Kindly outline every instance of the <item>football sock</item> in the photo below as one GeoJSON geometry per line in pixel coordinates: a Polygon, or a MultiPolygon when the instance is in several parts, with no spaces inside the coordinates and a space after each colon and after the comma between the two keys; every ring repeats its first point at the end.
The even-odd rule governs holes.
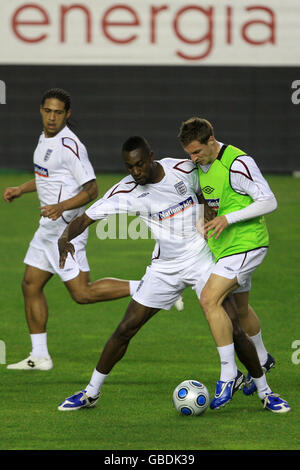
{"type": "Polygon", "coordinates": [[[44,333],[34,334],[30,334],[32,346],[32,356],[36,358],[43,358],[49,355],[47,345],[47,334],[46,332],[44,333]]]}
{"type": "Polygon", "coordinates": [[[268,353],[265,347],[262,338],[262,334],[260,330],[259,333],[254,336],[252,336],[250,337],[254,344],[256,348],[259,359],[261,365],[264,365],[267,360],[268,356],[268,353]]]}
{"type": "Polygon", "coordinates": [[[235,360],[235,354],[234,345],[232,342],[232,344],[220,347],[217,347],[218,352],[220,357],[221,365],[221,369],[220,380],[224,382],[226,382],[235,378],[237,374],[237,368],[235,360]]]}
{"type": "Polygon", "coordinates": [[[266,394],[272,392],[270,388],[267,383],[266,378],[264,373],[263,376],[259,378],[253,378],[255,384],[257,388],[257,392],[260,399],[263,399],[266,394]]]}
{"type": "Polygon", "coordinates": [[[90,397],[94,398],[98,395],[103,384],[108,375],[109,374],[103,374],[94,369],[92,376],[89,383],[86,388],[87,393],[90,397]]]}
{"type": "Polygon", "coordinates": [[[139,284],[140,284],[140,280],[136,281],[131,280],[129,281],[130,289],[130,296],[133,296],[135,293],[139,284]]]}

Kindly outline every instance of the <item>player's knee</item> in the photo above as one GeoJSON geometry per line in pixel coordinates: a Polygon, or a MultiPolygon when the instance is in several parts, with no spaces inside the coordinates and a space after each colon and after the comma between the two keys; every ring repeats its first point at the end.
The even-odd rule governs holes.
{"type": "Polygon", "coordinates": [[[249,314],[249,310],[248,305],[246,306],[242,306],[244,307],[239,306],[238,309],[238,314],[240,319],[242,320],[246,320],[249,314]]]}
{"type": "Polygon", "coordinates": [[[40,292],[41,290],[40,286],[28,277],[24,277],[22,281],[22,289],[24,296],[28,296],[33,295],[40,292]]]}
{"type": "Polygon", "coordinates": [[[94,283],[88,283],[86,287],[85,286],[86,293],[86,297],[88,297],[90,302],[96,302],[110,300],[112,299],[111,287],[110,282],[108,279],[102,279],[94,283]]]}
{"type": "Polygon", "coordinates": [[[136,333],[140,328],[143,325],[140,325],[134,321],[124,321],[119,324],[119,325],[115,333],[116,336],[121,343],[125,343],[129,341],[136,333]]]}
{"type": "Polygon", "coordinates": [[[24,278],[23,278],[22,282],[22,286],[21,284],[23,293],[25,296],[28,292],[29,288],[29,282],[24,278]]]}
{"type": "Polygon", "coordinates": [[[104,279],[103,282],[97,282],[97,286],[94,285],[94,283],[88,283],[84,285],[77,286],[70,291],[72,297],[77,303],[82,304],[86,304],[104,301],[109,300],[112,298],[110,294],[109,287],[108,283],[104,279]]]}
{"type": "Polygon", "coordinates": [[[242,328],[238,320],[231,320],[233,328],[233,337],[236,338],[237,341],[242,341],[245,339],[246,335],[245,331],[242,328]]]}
{"type": "Polygon", "coordinates": [[[91,303],[88,290],[86,289],[81,289],[83,290],[79,290],[73,291],[71,292],[71,296],[74,301],[79,304],[87,304],[91,303]]]}
{"type": "Polygon", "coordinates": [[[90,303],[89,299],[85,296],[80,294],[78,295],[74,295],[76,296],[72,297],[75,302],[81,305],[85,305],[90,303]]]}
{"type": "Polygon", "coordinates": [[[206,315],[210,315],[214,310],[216,307],[216,300],[210,291],[203,289],[203,290],[200,297],[200,304],[203,310],[206,315]]]}
{"type": "Polygon", "coordinates": [[[116,331],[116,335],[121,342],[126,342],[130,340],[134,333],[134,331],[132,327],[132,325],[127,322],[124,322],[119,325],[116,331]]]}

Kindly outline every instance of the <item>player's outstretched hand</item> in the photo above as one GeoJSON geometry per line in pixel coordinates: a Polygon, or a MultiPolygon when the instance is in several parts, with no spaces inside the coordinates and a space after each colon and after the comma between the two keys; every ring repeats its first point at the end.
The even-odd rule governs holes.
{"type": "Polygon", "coordinates": [[[212,220],[204,224],[204,235],[207,239],[207,235],[210,230],[214,230],[208,236],[208,238],[212,238],[214,235],[215,239],[219,238],[219,237],[223,231],[229,225],[225,215],[221,216],[217,216],[212,220]]]}
{"type": "Polygon", "coordinates": [[[3,195],[3,197],[5,201],[10,203],[11,202],[16,198],[20,197],[22,193],[21,189],[18,187],[7,187],[3,195]]]}
{"type": "Polygon", "coordinates": [[[65,263],[69,252],[74,260],[75,249],[73,244],[68,241],[64,238],[59,238],[58,242],[59,256],[60,254],[59,262],[59,266],[61,270],[65,267],[65,263]]]}

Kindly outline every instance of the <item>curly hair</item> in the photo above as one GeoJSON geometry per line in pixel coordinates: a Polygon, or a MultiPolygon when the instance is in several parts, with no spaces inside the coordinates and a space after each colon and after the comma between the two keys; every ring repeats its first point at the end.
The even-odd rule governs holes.
{"type": "Polygon", "coordinates": [[[63,89],[59,88],[52,88],[46,91],[45,91],[42,97],[41,101],[41,105],[45,105],[44,104],[46,100],[51,98],[55,98],[64,103],[65,105],[65,110],[68,111],[71,107],[71,96],[68,92],[63,89]]]}
{"type": "Polygon", "coordinates": [[[131,152],[129,151],[135,150],[139,148],[143,148],[149,155],[151,152],[151,148],[148,142],[144,137],[140,136],[130,136],[124,143],[122,147],[122,152],[131,152]]]}
{"type": "MultiPolygon", "coordinates": [[[[53,88],[46,90],[42,96],[41,103],[42,107],[47,99],[55,98],[64,103],[65,107],[65,111],[69,111],[71,108],[72,101],[71,99],[71,95],[65,90],[61,88],[53,88]]],[[[67,121],[67,125],[71,131],[76,132],[77,132],[77,122],[72,118],[68,118],[67,121]]]]}

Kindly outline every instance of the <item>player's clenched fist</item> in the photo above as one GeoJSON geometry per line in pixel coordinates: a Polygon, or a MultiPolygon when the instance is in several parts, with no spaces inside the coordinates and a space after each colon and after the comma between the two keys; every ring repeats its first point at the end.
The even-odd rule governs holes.
{"type": "Polygon", "coordinates": [[[7,202],[11,202],[16,198],[20,197],[22,193],[21,189],[18,187],[7,187],[3,195],[4,200],[7,202]]]}

